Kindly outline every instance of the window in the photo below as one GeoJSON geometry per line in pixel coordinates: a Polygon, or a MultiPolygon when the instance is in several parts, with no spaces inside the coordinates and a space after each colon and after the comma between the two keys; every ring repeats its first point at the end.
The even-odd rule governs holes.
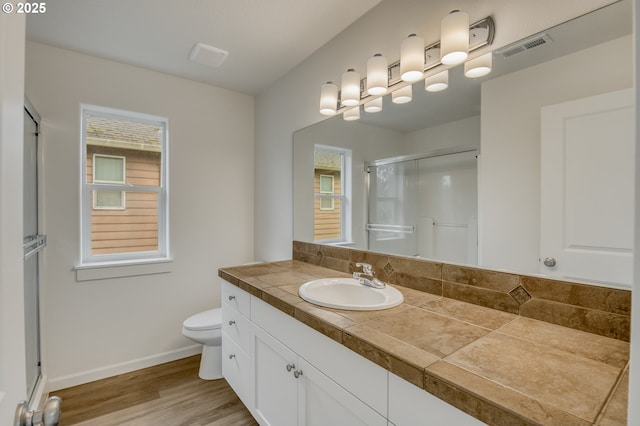
{"type": "MultiPolygon", "coordinates": [[[[328,194],[335,195],[334,184],[334,176],[328,175],[320,175],[319,178],[320,194],[328,194]]],[[[320,200],[320,210],[335,210],[334,198],[321,197],[320,200]]]]}
{"type": "Polygon", "coordinates": [[[167,119],[125,111],[82,105],[82,219],[81,238],[82,264],[88,264],[159,259],[168,257],[167,192],[167,119]]]}
{"type": "Polygon", "coordinates": [[[321,145],[316,145],[314,151],[314,240],[325,242],[344,242],[350,240],[350,195],[351,191],[349,182],[350,176],[351,150],[321,145]]]}
{"type": "MultiPolygon", "coordinates": [[[[126,170],[126,157],[94,154],[92,163],[93,167],[93,183],[110,184],[126,184],[125,176],[126,170]]],[[[125,209],[125,191],[101,190],[93,190],[93,208],[103,210],[121,210],[125,209]]]]}

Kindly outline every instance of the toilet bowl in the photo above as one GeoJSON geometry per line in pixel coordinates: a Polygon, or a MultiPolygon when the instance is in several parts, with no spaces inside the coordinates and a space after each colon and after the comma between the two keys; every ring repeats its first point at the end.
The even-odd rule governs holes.
{"type": "Polygon", "coordinates": [[[206,380],[218,379],[222,377],[221,340],[221,308],[216,308],[192,315],[183,322],[182,333],[184,336],[203,345],[201,360],[199,371],[199,377],[206,380]]]}

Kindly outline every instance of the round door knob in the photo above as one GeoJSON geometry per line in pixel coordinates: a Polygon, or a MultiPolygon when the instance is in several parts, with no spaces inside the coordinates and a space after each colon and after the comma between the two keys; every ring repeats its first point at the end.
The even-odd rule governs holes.
{"type": "Polygon", "coordinates": [[[235,299],[235,296],[234,295],[230,295],[229,297],[228,295],[228,300],[231,301],[235,299]]]}
{"type": "Polygon", "coordinates": [[[295,365],[293,364],[288,364],[286,367],[287,371],[290,372],[295,368],[295,365]]]}
{"type": "Polygon", "coordinates": [[[236,355],[234,354],[230,354],[229,357],[229,359],[232,359],[236,357],[236,355]]]}
{"type": "Polygon", "coordinates": [[[235,320],[231,320],[229,321],[228,322],[229,326],[231,326],[235,324],[236,323],[235,320]]]}
{"type": "Polygon", "coordinates": [[[543,262],[545,266],[550,267],[552,267],[556,265],[556,261],[555,258],[551,257],[546,257],[543,262]]]}
{"type": "Polygon", "coordinates": [[[294,376],[296,379],[300,377],[303,374],[301,370],[297,370],[295,371],[294,372],[294,376]]]}

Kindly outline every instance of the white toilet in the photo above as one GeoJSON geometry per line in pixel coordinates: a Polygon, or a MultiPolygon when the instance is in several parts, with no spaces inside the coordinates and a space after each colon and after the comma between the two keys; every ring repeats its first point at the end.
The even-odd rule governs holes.
{"type": "Polygon", "coordinates": [[[199,377],[206,380],[218,379],[222,377],[221,340],[221,308],[216,308],[192,315],[183,322],[182,334],[187,337],[203,345],[200,367],[199,372],[199,377]]]}

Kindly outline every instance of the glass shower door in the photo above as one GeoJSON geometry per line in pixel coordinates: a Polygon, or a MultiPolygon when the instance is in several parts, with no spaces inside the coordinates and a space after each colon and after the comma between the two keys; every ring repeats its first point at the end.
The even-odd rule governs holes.
{"type": "Polygon", "coordinates": [[[373,251],[408,256],[412,256],[454,263],[477,264],[477,149],[464,147],[444,151],[378,160],[369,164],[368,222],[366,226],[368,238],[368,249],[373,251]]]}
{"type": "Polygon", "coordinates": [[[471,151],[420,159],[418,163],[420,196],[418,203],[418,251],[420,257],[455,263],[477,264],[477,160],[475,151],[471,151]]]}
{"type": "Polygon", "coordinates": [[[24,119],[23,210],[24,286],[24,298],[26,361],[26,382],[28,395],[32,396],[41,375],[40,352],[39,297],[39,259],[41,251],[45,244],[45,238],[39,234],[38,223],[38,117],[35,111],[25,108],[24,119]]]}
{"type": "Polygon", "coordinates": [[[368,237],[368,248],[372,251],[410,256],[418,255],[418,243],[416,231],[417,219],[417,201],[418,197],[417,178],[418,169],[416,159],[389,164],[369,166],[368,222],[366,226],[368,237]]]}

